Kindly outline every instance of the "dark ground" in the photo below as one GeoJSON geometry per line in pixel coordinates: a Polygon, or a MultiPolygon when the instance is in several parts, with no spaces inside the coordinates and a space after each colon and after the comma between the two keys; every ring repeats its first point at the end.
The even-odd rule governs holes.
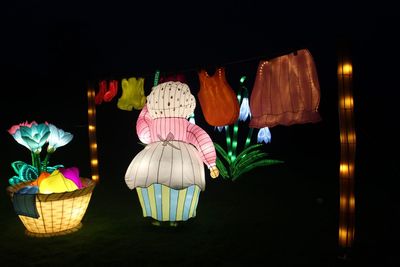
{"type": "MultiPolygon", "coordinates": [[[[295,24],[250,8],[256,4],[241,5],[236,0],[221,24],[225,33],[216,34],[216,26],[205,19],[206,32],[196,22],[196,28],[185,30],[176,15],[170,24],[158,24],[159,31],[143,31],[142,14],[129,24],[128,10],[110,8],[109,12],[121,12],[112,22],[104,20],[108,6],[81,7],[75,16],[67,7],[56,9],[61,14],[48,12],[52,7],[44,8],[37,4],[13,5],[5,10],[2,66],[3,72],[0,117],[1,174],[5,193],[0,195],[0,250],[2,266],[125,266],[201,265],[208,266],[238,265],[277,266],[297,265],[342,266],[368,265],[379,266],[400,264],[397,251],[399,239],[399,205],[397,181],[400,175],[397,119],[398,93],[395,68],[397,46],[393,39],[394,18],[376,7],[349,6],[348,11],[328,6],[315,16],[305,16],[295,24]],[[10,163],[16,160],[29,161],[29,151],[16,143],[6,131],[11,125],[27,120],[48,121],[75,135],[71,143],[57,151],[51,162],[79,167],[83,176],[90,176],[87,128],[86,84],[97,80],[141,76],[146,78],[146,94],[150,89],[155,68],[167,72],[185,70],[193,95],[198,89],[196,70],[203,66],[211,70],[226,63],[228,81],[234,86],[242,74],[249,76],[247,86],[251,90],[258,60],[286,53],[301,48],[308,48],[315,58],[321,89],[321,123],[272,127],[272,143],[263,147],[274,158],[284,160],[284,164],[254,170],[234,182],[221,179],[211,180],[208,176],[206,191],[201,194],[196,218],[181,227],[170,229],[152,227],[142,216],[136,193],[128,190],[123,179],[128,164],[140,149],[134,127],[139,111],[128,112],[117,109],[116,102],[122,91],[112,101],[97,107],[97,133],[100,168],[100,182],[95,189],[80,231],[66,236],[40,239],[26,236],[22,224],[15,214],[5,190],[12,172],[10,163]],[[357,138],[356,182],[356,224],[355,243],[346,260],[340,259],[342,252],[338,247],[339,153],[336,65],[337,43],[347,40],[353,56],[355,113],[357,138]],[[258,21],[272,26],[268,30],[250,27],[258,21]],[[188,32],[192,34],[195,38],[186,38],[188,32]],[[239,63],[243,59],[254,59],[239,63]]],[[[205,123],[198,104],[195,121],[217,141],[223,144],[223,136],[205,123]]],[[[208,14],[215,21],[218,17],[216,11],[208,14]]],[[[184,19],[192,18],[185,12],[184,19]]]]}

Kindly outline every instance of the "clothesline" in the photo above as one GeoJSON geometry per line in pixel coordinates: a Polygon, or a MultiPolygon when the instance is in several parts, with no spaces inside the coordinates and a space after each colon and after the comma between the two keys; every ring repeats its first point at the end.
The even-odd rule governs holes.
{"type": "Polygon", "coordinates": [[[97,83],[102,80],[116,80],[120,81],[125,78],[128,78],[133,76],[140,77],[153,80],[156,70],[160,71],[160,77],[175,74],[184,74],[188,73],[197,72],[202,69],[211,68],[225,67],[242,63],[246,63],[254,61],[263,61],[273,59],[273,58],[292,53],[293,53],[304,48],[298,48],[279,52],[280,53],[273,53],[268,56],[259,56],[249,57],[237,60],[229,61],[224,63],[218,64],[214,64],[213,66],[209,66],[205,65],[194,67],[176,70],[164,70],[161,68],[155,68],[152,72],[148,72],[140,74],[139,72],[124,75],[120,75],[117,77],[113,75],[104,75],[105,77],[90,81],[89,83],[97,83]]]}
{"type": "MultiPolygon", "coordinates": [[[[320,91],[317,72],[311,53],[306,49],[292,51],[272,60],[265,60],[257,67],[256,78],[250,97],[250,108],[252,112],[252,119],[249,127],[256,128],[271,127],[279,124],[288,125],[299,123],[316,122],[320,120],[318,110],[320,99],[320,91]]],[[[217,67],[217,75],[209,77],[205,70],[199,70],[198,74],[200,89],[197,95],[207,122],[212,126],[230,125],[232,117],[234,122],[239,114],[239,107],[237,101],[237,95],[226,81],[224,67],[217,67]],[[227,110],[235,111],[232,116],[227,110]]],[[[143,108],[146,103],[143,77],[132,77],[121,81],[122,93],[118,100],[117,105],[119,109],[130,111],[134,108],[138,110],[143,108]]],[[[103,80],[99,84],[99,89],[95,96],[95,105],[100,105],[103,101],[108,102],[117,95],[118,80],[110,81],[107,89],[107,81],[103,80]]],[[[154,78],[154,88],[159,83],[157,70],[152,78],[154,78]]],[[[224,64],[235,64],[252,60],[248,59],[233,61],[224,64]]],[[[165,77],[174,79],[173,74],[165,77]]],[[[170,96],[168,96],[168,107],[170,104],[170,96]]],[[[182,71],[174,74],[180,75],[182,71]]],[[[164,100],[160,102],[164,106],[164,100]]]]}

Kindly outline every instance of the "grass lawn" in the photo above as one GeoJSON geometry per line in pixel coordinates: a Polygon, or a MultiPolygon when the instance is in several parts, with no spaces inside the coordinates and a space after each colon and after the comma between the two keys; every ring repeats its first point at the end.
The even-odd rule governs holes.
{"type": "Polygon", "coordinates": [[[285,164],[256,169],[233,182],[221,179],[214,180],[208,179],[205,191],[201,193],[197,212],[197,217],[175,228],[153,226],[143,216],[136,192],[128,190],[123,180],[123,171],[118,173],[108,170],[94,190],[90,204],[83,220],[83,227],[77,232],[62,236],[46,238],[30,237],[24,234],[24,227],[15,214],[10,201],[5,193],[1,195],[1,218],[2,226],[0,246],[3,266],[117,266],[134,265],[139,266],[192,265],[217,266],[226,265],[315,264],[325,264],[332,266],[341,261],[337,259],[337,224],[338,220],[336,163],[321,159],[312,169],[296,160],[287,159],[285,164]]]}

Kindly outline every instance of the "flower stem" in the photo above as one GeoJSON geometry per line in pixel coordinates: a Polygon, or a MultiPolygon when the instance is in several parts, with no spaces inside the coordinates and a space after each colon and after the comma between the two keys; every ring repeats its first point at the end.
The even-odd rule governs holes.
{"type": "Polygon", "coordinates": [[[251,141],[253,130],[253,128],[249,128],[248,136],[247,136],[244,148],[245,149],[249,146],[251,141]]]}
{"type": "Polygon", "coordinates": [[[31,151],[32,166],[35,167],[36,167],[36,158],[34,152],[31,151]]]}
{"type": "MultiPolygon", "coordinates": [[[[238,137],[239,123],[239,118],[238,118],[235,123],[233,129],[232,148],[232,154],[230,157],[232,162],[234,162],[236,159],[237,141],[238,137]]],[[[243,83],[245,79],[245,76],[244,76],[240,79],[240,83],[241,85],[239,88],[236,93],[237,95],[238,105],[241,106],[242,98],[243,83]]]]}
{"type": "Polygon", "coordinates": [[[230,160],[232,156],[231,142],[232,143],[229,131],[229,127],[227,124],[225,127],[226,141],[227,145],[228,157],[230,160]]]}
{"type": "Polygon", "coordinates": [[[50,157],[52,153],[48,152],[47,153],[45,159],[43,160],[43,164],[42,169],[43,167],[42,171],[44,172],[47,172],[47,168],[50,157]]]}
{"type": "Polygon", "coordinates": [[[32,153],[33,157],[33,166],[38,170],[39,176],[41,172],[41,167],[40,154],[38,153],[32,153]]]}
{"type": "Polygon", "coordinates": [[[238,128],[239,130],[238,120],[237,120],[234,125],[233,131],[232,146],[232,150],[231,161],[234,162],[236,158],[237,141],[238,135],[238,128]]]}

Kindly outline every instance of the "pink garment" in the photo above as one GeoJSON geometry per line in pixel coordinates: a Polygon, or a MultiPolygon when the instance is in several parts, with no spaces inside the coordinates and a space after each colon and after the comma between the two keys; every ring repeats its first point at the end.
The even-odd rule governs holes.
{"type": "Polygon", "coordinates": [[[195,146],[199,153],[201,159],[208,168],[215,165],[216,157],[216,153],[211,139],[207,133],[203,129],[196,125],[191,123],[186,119],[177,117],[152,119],[146,105],[145,105],[139,115],[136,126],[137,133],[140,141],[146,144],[166,140],[169,133],[173,133],[173,140],[189,143],[195,146]]]}
{"type": "Polygon", "coordinates": [[[68,168],[61,168],[59,169],[61,173],[62,173],[64,177],[74,182],[78,188],[79,189],[83,188],[81,180],[79,174],[79,169],[76,167],[72,167],[68,168]]]}

